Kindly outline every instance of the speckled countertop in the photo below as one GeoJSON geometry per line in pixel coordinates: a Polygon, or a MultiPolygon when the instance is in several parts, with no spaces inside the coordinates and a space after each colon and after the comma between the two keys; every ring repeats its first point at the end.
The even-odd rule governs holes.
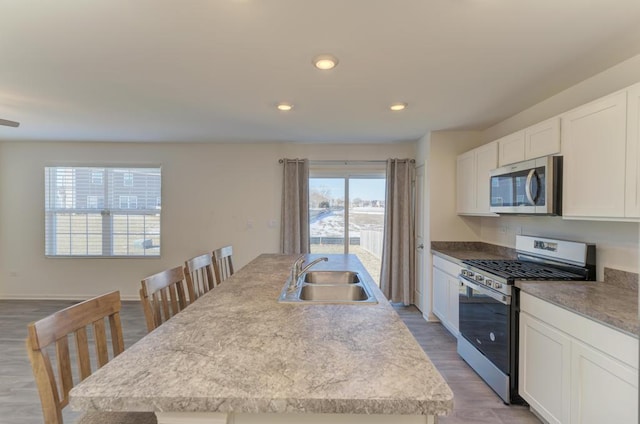
{"type": "Polygon", "coordinates": [[[431,249],[432,253],[443,258],[457,263],[461,265],[463,260],[482,259],[513,259],[517,256],[514,249],[481,242],[432,242],[431,249]]]}
{"type": "Polygon", "coordinates": [[[514,284],[524,292],[579,314],[617,330],[638,338],[640,331],[640,322],[638,318],[638,297],[637,274],[635,288],[622,286],[607,276],[612,272],[619,274],[623,272],[605,268],[605,282],[543,281],[520,281],[514,284]]]}
{"type": "Polygon", "coordinates": [[[72,390],[70,403],[73,409],[83,410],[185,412],[320,413],[445,415],[453,409],[453,395],[447,384],[353,255],[330,255],[330,261],[319,264],[316,269],[358,270],[365,276],[380,303],[372,305],[309,305],[276,303],[295,256],[261,255],[229,279],[125,351],[72,390]]]}
{"type": "MultiPolygon", "coordinates": [[[[605,277],[603,282],[530,281],[522,281],[516,282],[515,286],[527,293],[635,337],[640,335],[640,322],[638,318],[638,274],[626,272],[605,268],[605,277]]],[[[458,263],[467,259],[512,259],[515,255],[515,250],[480,242],[433,242],[431,248],[433,254],[458,263]]]]}

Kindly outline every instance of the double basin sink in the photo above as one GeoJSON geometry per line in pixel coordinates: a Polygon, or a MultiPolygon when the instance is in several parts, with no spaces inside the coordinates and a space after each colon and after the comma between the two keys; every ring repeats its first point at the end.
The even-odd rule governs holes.
{"type": "Polygon", "coordinates": [[[302,274],[298,280],[295,289],[290,289],[290,281],[287,281],[278,302],[309,303],[334,303],[365,304],[378,303],[367,285],[361,278],[359,273],[352,271],[309,271],[302,274]]]}

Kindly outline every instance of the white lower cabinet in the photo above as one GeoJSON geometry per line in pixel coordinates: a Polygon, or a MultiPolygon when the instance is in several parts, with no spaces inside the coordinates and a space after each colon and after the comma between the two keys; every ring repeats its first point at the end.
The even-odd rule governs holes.
{"type": "Polygon", "coordinates": [[[522,292],[521,301],[519,348],[519,393],[541,417],[550,423],[638,423],[638,340],[632,337],[522,292]]]}
{"type": "Polygon", "coordinates": [[[458,274],[460,267],[459,265],[436,256],[433,256],[433,271],[432,275],[433,289],[433,313],[439,318],[441,322],[453,335],[457,337],[459,333],[459,310],[458,306],[459,298],[459,285],[458,274]]]}
{"type": "Polygon", "coordinates": [[[571,356],[570,347],[570,338],[552,327],[525,313],[520,313],[520,330],[519,393],[531,406],[535,410],[550,423],[569,423],[569,402],[570,360],[571,356]]]}

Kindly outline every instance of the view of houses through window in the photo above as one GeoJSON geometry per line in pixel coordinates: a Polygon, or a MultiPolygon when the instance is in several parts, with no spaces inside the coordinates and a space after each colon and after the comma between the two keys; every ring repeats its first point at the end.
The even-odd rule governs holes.
{"type": "Polygon", "coordinates": [[[356,254],[376,283],[379,284],[384,224],[385,200],[385,178],[380,176],[310,177],[309,184],[310,240],[312,253],[351,253],[356,254]]]}
{"type": "Polygon", "coordinates": [[[161,191],[161,168],[60,167],[45,167],[45,251],[47,256],[86,256],[97,257],[160,256],[161,191]]]}

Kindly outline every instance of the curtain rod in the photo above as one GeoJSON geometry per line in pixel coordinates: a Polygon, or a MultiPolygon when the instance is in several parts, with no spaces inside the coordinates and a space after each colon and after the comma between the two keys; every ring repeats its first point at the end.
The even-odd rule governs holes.
{"type": "MultiPolygon", "coordinates": [[[[338,165],[342,164],[346,165],[351,164],[357,165],[378,164],[386,164],[387,160],[310,160],[309,163],[315,165],[332,165],[330,164],[338,165]]],[[[280,164],[284,163],[285,159],[278,159],[280,164]]],[[[410,163],[415,163],[415,159],[409,159],[410,163]]],[[[287,159],[290,161],[296,161],[296,159],[287,159]]]]}

